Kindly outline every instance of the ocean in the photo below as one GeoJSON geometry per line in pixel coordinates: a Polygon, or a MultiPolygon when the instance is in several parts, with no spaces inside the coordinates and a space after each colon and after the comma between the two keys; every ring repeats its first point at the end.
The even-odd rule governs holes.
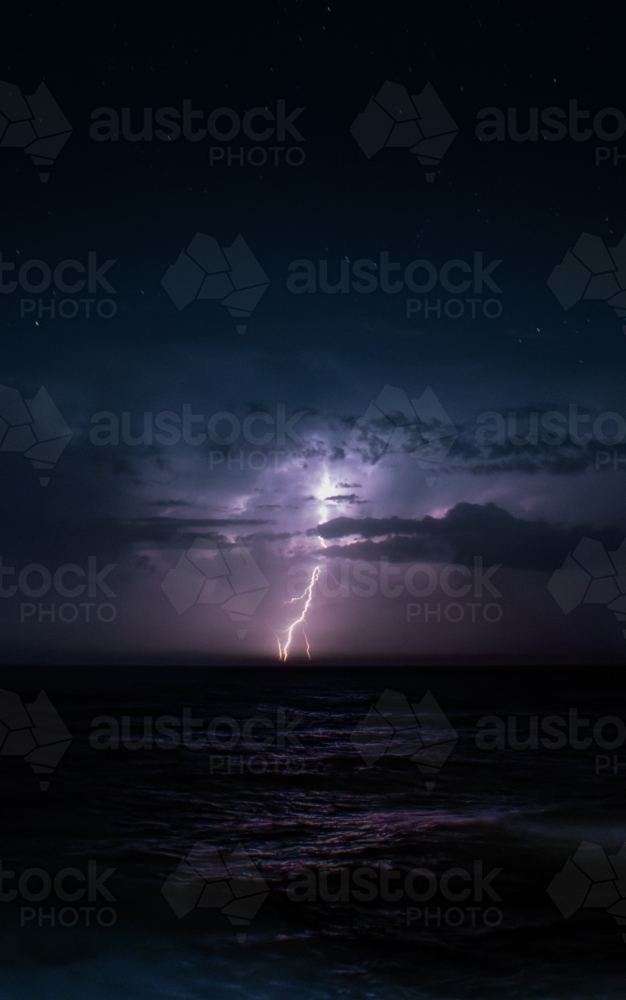
{"type": "MultiPolygon", "coordinates": [[[[5,668],[0,683],[26,709],[26,727],[14,714],[0,733],[2,795],[0,912],[3,997],[101,1000],[180,998],[456,998],[467,997],[608,998],[624,994],[626,922],[618,912],[626,896],[626,811],[626,702],[617,671],[561,668],[287,669],[5,668]],[[29,730],[39,748],[65,745],[59,760],[42,772],[8,737],[29,730]],[[45,720],[32,708],[43,689],[50,703],[45,720]]],[[[0,720],[7,722],[9,699],[0,695],[0,720]]]]}

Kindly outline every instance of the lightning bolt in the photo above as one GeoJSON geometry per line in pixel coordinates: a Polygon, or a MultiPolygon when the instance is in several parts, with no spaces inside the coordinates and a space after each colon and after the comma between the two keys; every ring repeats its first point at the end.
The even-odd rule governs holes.
{"type": "MultiPolygon", "coordinates": [[[[298,617],[281,634],[285,636],[285,641],[281,642],[278,636],[278,659],[284,663],[289,655],[289,650],[295,629],[300,625],[304,624],[313,600],[313,591],[322,570],[321,563],[313,567],[308,585],[299,597],[292,597],[288,604],[292,604],[296,601],[304,601],[304,605],[298,617]]],[[[327,496],[331,488],[331,479],[326,471],[320,487],[321,496],[327,496]]],[[[322,499],[320,510],[320,523],[324,523],[328,516],[328,508],[322,499]]],[[[311,647],[306,632],[302,628],[302,632],[306,646],[306,654],[311,660],[311,647]]],[[[324,549],[326,547],[326,541],[318,535],[324,549]]]]}
{"type": "MultiPolygon", "coordinates": [[[[321,566],[316,565],[313,570],[310,580],[302,595],[292,598],[289,603],[292,603],[296,601],[305,600],[305,603],[300,614],[289,627],[283,631],[286,636],[286,641],[282,644],[279,637],[278,642],[279,658],[283,663],[287,660],[294,631],[298,626],[304,623],[312,602],[314,588],[320,574],[321,566]]],[[[311,659],[310,646],[306,634],[303,629],[304,636],[306,643],[306,650],[308,658],[311,659]]]]}
{"type": "MultiPolygon", "coordinates": [[[[304,600],[304,605],[298,618],[281,633],[286,636],[283,644],[277,635],[279,661],[286,662],[295,629],[304,623],[313,599],[313,592],[321,571],[321,564],[317,564],[313,569],[310,580],[302,595],[292,598],[288,603],[304,600]]],[[[321,496],[326,496],[332,487],[332,480],[326,471],[320,487],[321,496]]],[[[320,523],[327,521],[328,511],[326,504],[322,499],[320,510],[320,523]]],[[[306,645],[306,652],[309,660],[311,660],[311,652],[309,640],[303,627],[302,632],[306,645]]],[[[323,548],[327,548],[327,543],[323,537],[318,536],[323,548]]]]}

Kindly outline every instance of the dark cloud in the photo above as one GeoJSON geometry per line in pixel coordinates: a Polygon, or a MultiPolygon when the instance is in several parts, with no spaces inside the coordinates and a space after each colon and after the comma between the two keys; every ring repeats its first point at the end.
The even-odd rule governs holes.
{"type": "Polygon", "coordinates": [[[477,442],[475,428],[464,428],[459,435],[447,459],[442,466],[442,472],[468,472],[473,475],[490,475],[515,472],[533,475],[541,474],[556,475],[579,475],[596,465],[596,448],[577,446],[568,441],[558,446],[548,444],[540,440],[535,444],[515,445],[512,441],[482,445],[477,442]]]}
{"type": "MultiPolygon", "coordinates": [[[[550,413],[569,414],[569,404],[544,403],[527,405],[516,409],[509,428],[509,410],[502,411],[501,433],[498,440],[489,440],[495,426],[492,419],[486,426],[480,422],[456,425],[456,438],[449,453],[441,465],[441,471],[451,473],[463,472],[479,476],[516,472],[531,475],[578,475],[596,466],[596,453],[610,447],[592,440],[585,446],[574,444],[568,435],[560,445],[541,439],[555,433],[554,427],[543,426],[542,418],[550,413]],[[531,420],[539,421],[533,435],[531,420]],[[518,444],[511,440],[511,436],[518,436],[518,444]]],[[[350,446],[367,465],[374,465],[389,455],[386,426],[384,422],[378,425],[375,420],[366,426],[361,425],[357,434],[352,435],[350,446]]],[[[396,430],[394,452],[418,456],[422,440],[418,426],[406,426],[396,430]]],[[[593,425],[593,415],[580,410],[581,425],[575,429],[581,434],[588,433],[593,425]]],[[[430,430],[440,430],[438,423],[434,421],[428,425],[430,430]]],[[[563,436],[567,427],[562,426],[563,436]]]]}
{"type": "Polygon", "coordinates": [[[353,493],[354,494],[342,495],[337,495],[326,497],[325,500],[329,502],[339,503],[343,503],[351,505],[368,503],[368,501],[359,499],[357,495],[353,493]]]}
{"type": "Polygon", "coordinates": [[[492,502],[484,505],[460,503],[451,508],[443,518],[425,517],[421,519],[340,517],[321,524],[306,533],[329,540],[357,536],[358,540],[344,545],[334,545],[323,550],[326,556],[370,560],[386,557],[395,562],[414,560],[472,563],[475,556],[482,556],[485,563],[498,563],[513,568],[531,570],[548,570],[559,566],[568,552],[572,550],[583,535],[593,536],[603,542],[608,549],[616,549],[624,538],[618,527],[608,527],[596,532],[590,525],[566,526],[539,520],[518,519],[492,502]]]}
{"type": "Polygon", "coordinates": [[[301,535],[303,532],[296,531],[292,532],[256,532],[245,537],[247,541],[265,541],[270,542],[287,540],[301,535]]]}
{"type": "Polygon", "coordinates": [[[149,506],[160,508],[181,507],[190,507],[194,505],[188,501],[180,499],[175,499],[171,500],[156,500],[151,502],[149,506]]]}
{"type": "Polygon", "coordinates": [[[259,526],[274,523],[270,520],[256,519],[214,518],[190,518],[154,517],[152,518],[140,518],[124,522],[120,525],[120,529],[125,533],[127,541],[160,542],[168,542],[177,537],[209,531],[213,529],[224,528],[235,529],[241,527],[259,526]]]}

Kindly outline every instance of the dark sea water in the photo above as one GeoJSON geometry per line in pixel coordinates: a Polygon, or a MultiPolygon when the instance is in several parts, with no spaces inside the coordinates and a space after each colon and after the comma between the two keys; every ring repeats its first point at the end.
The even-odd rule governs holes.
{"type": "MultiPolygon", "coordinates": [[[[53,877],[63,868],[113,870],[105,884],[114,901],[98,897],[87,928],[81,911],[75,926],[63,926],[86,901],[60,901],[53,889],[41,901],[17,898],[0,902],[1,997],[110,1000],[121,998],[428,998],[486,997],[589,998],[625,995],[626,931],[603,907],[583,908],[565,919],[545,890],[583,840],[614,856],[626,840],[626,748],[576,747],[481,749],[476,740],[481,716],[515,717],[519,741],[529,734],[530,717],[568,716],[571,708],[589,722],[579,739],[604,715],[626,719],[626,701],[619,671],[517,669],[329,670],[79,669],[3,669],[0,685],[30,703],[43,688],[74,738],[41,792],[38,775],[20,755],[0,759],[3,805],[0,839],[6,897],[26,869],[37,868],[53,877]],[[414,705],[430,690],[459,738],[439,772],[425,775],[407,756],[387,754],[368,767],[350,736],[386,688],[401,693],[414,705]],[[195,843],[217,849],[224,859],[241,844],[263,883],[263,903],[247,925],[234,926],[219,908],[196,907],[178,918],[160,889],[195,843]],[[157,717],[183,718],[184,708],[204,724],[193,729],[193,739],[205,736],[211,719],[214,746],[123,746],[121,720],[127,716],[126,744],[153,732],[157,717]],[[380,871],[398,872],[389,895],[417,868],[431,872],[437,886],[429,901],[380,898],[380,871]],[[119,746],[97,749],[92,745],[93,719],[105,716],[120,722],[119,746]],[[317,898],[298,902],[289,897],[290,875],[304,868],[310,872],[317,898]],[[372,868],[378,897],[368,901],[354,896],[354,871],[372,868]],[[471,898],[456,902],[442,894],[441,876],[448,870],[455,893],[469,885],[471,898]],[[266,747],[247,747],[242,740],[247,720],[261,716],[252,738],[272,740],[266,747]],[[476,898],[476,865],[484,877],[499,868],[481,898],[476,898]],[[297,723],[282,740],[280,730],[297,723]],[[351,888],[340,893],[342,876],[351,888]]],[[[34,896],[44,883],[36,873],[25,889],[34,896]]],[[[416,885],[425,892],[427,874],[416,885]]]]}

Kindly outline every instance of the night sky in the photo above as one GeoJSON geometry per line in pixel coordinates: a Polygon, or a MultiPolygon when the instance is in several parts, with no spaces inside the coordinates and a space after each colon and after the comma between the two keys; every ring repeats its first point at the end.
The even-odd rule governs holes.
{"type": "Polygon", "coordinates": [[[22,4],[3,11],[0,39],[0,660],[0,966],[4,995],[13,999],[277,1000],[614,1000],[624,996],[626,707],[620,683],[626,649],[626,98],[622,10],[557,3],[357,4],[295,0],[190,4],[22,4]],[[97,916],[64,923],[67,914],[83,892],[97,916]],[[369,870],[381,884],[368,899],[353,889],[369,870]],[[294,876],[320,888],[294,901],[294,876]],[[91,885],[101,872],[113,898],[91,885]],[[401,898],[384,888],[401,876],[401,898]]]}
{"type": "Polygon", "coordinates": [[[313,663],[622,661],[626,647],[625,391],[626,309],[625,205],[626,137],[622,13],[558,5],[270,3],[174,4],[134,10],[109,5],[22,7],[4,16],[0,110],[2,393],[0,509],[3,573],[0,606],[5,662],[278,662],[287,643],[291,663],[313,663]],[[45,460],[25,454],[35,442],[63,439],[65,447],[44,449],[45,460]],[[443,131],[449,148],[420,162],[443,131]],[[42,80],[58,107],[33,99],[42,80]],[[29,155],[27,134],[49,140],[29,155]],[[414,154],[411,136],[426,140],[414,154]]]}

